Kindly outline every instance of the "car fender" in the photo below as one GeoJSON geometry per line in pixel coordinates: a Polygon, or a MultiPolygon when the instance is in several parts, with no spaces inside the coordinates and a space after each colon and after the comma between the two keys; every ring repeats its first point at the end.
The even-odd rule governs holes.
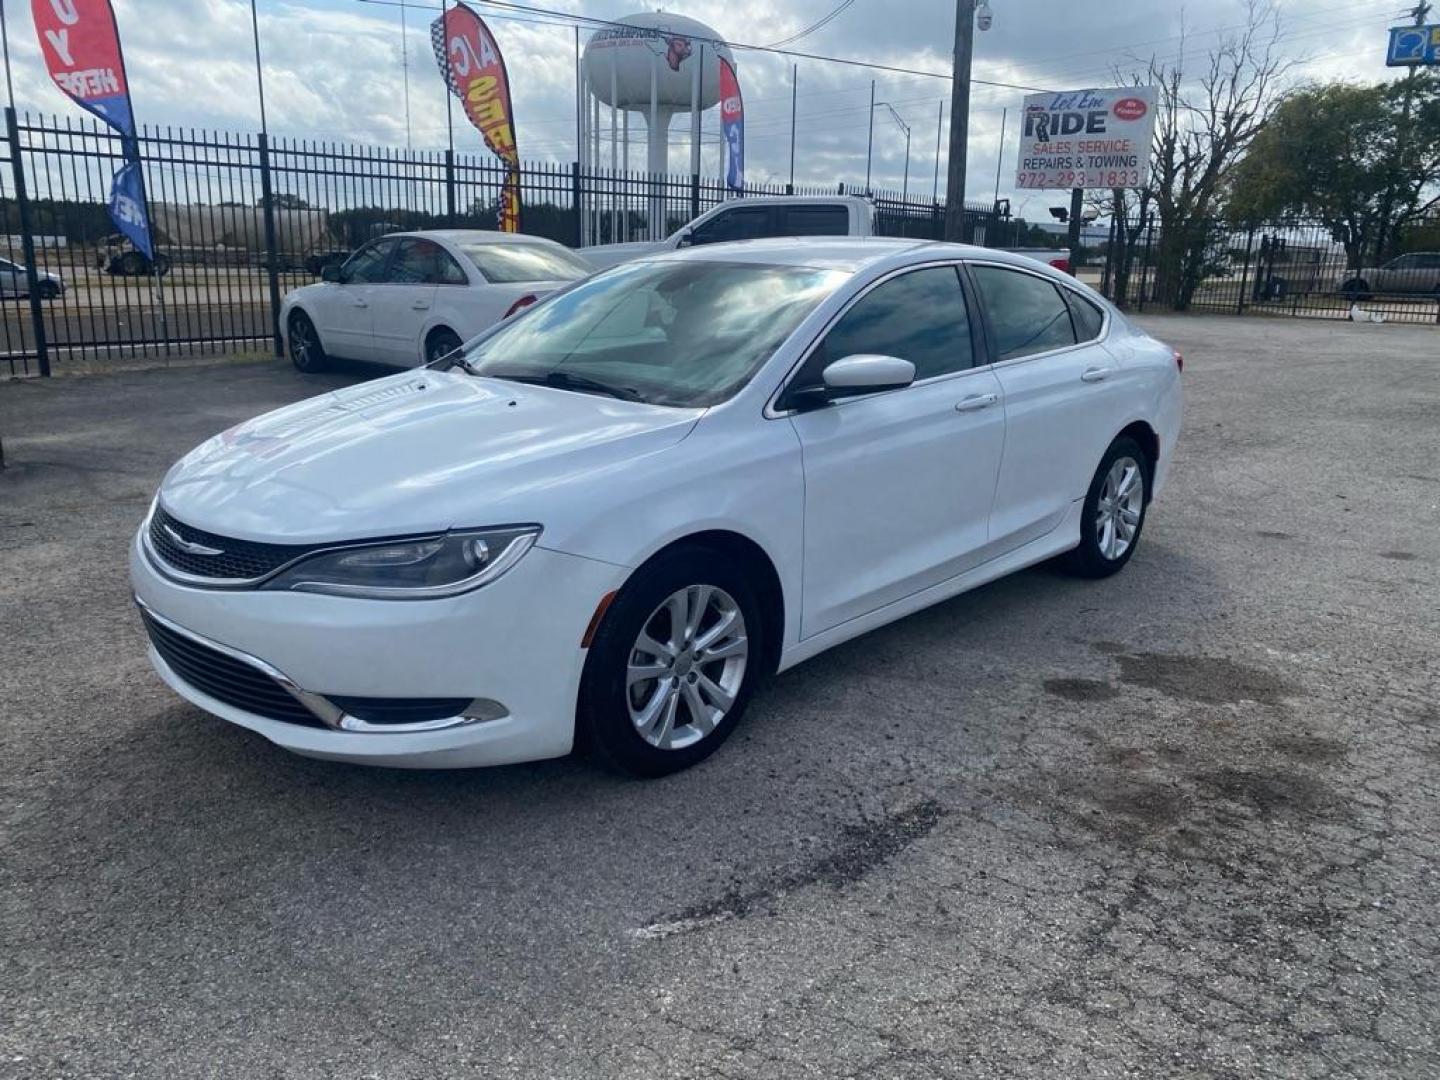
{"type": "Polygon", "coordinates": [[[582,502],[589,509],[581,515],[570,514],[554,528],[548,521],[542,545],[571,554],[603,560],[634,570],[659,552],[690,536],[715,531],[734,533],[756,545],[768,557],[780,581],[785,618],[784,647],[798,642],[803,554],[804,482],[799,440],[787,419],[768,420],[759,427],[736,424],[737,415],[713,410],[701,417],[686,437],[664,451],[628,462],[620,484],[607,481],[607,498],[578,500],[557,492],[557,503],[572,510],[582,502]],[[696,474],[707,477],[703,485],[690,480],[696,474]]]}

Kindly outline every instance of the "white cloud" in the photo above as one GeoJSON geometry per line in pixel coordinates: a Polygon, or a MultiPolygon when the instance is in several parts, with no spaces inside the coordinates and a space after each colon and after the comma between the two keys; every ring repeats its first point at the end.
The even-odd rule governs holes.
{"type": "MultiPolygon", "coordinates": [[[[403,146],[407,138],[399,9],[355,0],[259,0],[269,127],[277,134],[304,139],[403,146]]],[[[140,123],[251,132],[259,129],[248,0],[115,0],[140,123]]],[[[996,28],[976,37],[976,77],[1037,86],[1104,85],[1113,66],[1132,67],[1135,59],[1178,54],[1182,21],[1180,5],[1077,3],[1073,0],[992,0],[996,28]]],[[[795,171],[797,184],[863,183],[870,80],[911,126],[911,191],[929,195],[934,174],[936,108],[949,92],[948,81],[800,59],[795,171]]],[[[522,156],[568,162],[575,156],[574,32],[570,27],[514,21],[483,9],[508,58],[522,156]]],[[[798,49],[931,71],[948,69],[954,10],[952,0],[860,0],[822,31],[795,45],[798,49]]],[[[1391,0],[1357,0],[1348,4],[1287,0],[1277,5],[1285,28],[1281,47],[1294,57],[1318,57],[1298,67],[1293,77],[1383,78],[1384,29],[1400,6],[1391,0]]],[[[746,101],[751,176],[783,182],[790,172],[790,59],[742,50],[737,54],[746,101]]],[[[780,40],[833,9],[835,0],[789,0],[781,10],[772,0],[671,0],[670,9],[707,21],[726,37],[749,44],[780,40]]],[[[429,44],[430,9],[408,12],[409,136],[415,147],[435,149],[446,144],[446,100],[429,44]]],[[[977,85],[972,90],[968,196],[987,199],[993,194],[1001,108],[1010,107],[1012,121],[1024,91],[977,85]]],[[[8,8],[18,107],[48,113],[75,112],[44,75],[27,4],[8,8]]],[[[1188,16],[1188,50],[1197,57],[1243,20],[1244,0],[1216,0],[1188,16]]],[[[904,167],[904,137],[886,114],[876,111],[874,185],[898,190],[904,167]]],[[[537,6],[614,19],[645,5],[617,0],[536,0],[537,6]]],[[[713,110],[705,119],[704,172],[718,171],[718,120],[713,110]]],[[[688,170],[687,124],[676,118],[672,168],[688,170]]],[[[454,130],[457,149],[484,152],[456,107],[454,130]]],[[[1000,193],[1009,195],[1015,140],[1012,122],[1000,193]]],[[[635,118],[633,163],[640,163],[643,125],[635,118]]]]}

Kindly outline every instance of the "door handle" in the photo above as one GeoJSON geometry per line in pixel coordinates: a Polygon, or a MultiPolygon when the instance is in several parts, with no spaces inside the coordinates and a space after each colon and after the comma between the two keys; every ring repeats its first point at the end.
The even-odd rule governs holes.
{"type": "Polygon", "coordinates": [[[352,298],[352,305],[361,308],[368,307],[368,303],[366,300],[359,298],[352,298]]]}
{"type": "Polygon", "coordinates": [[[430,304],[428,301],[421,300],[417,300],[412,303],[412,308],[416,310],[425,310],[429,308],[430,304]]]}
{"type": "Polygon", "coordinates": [[[963,399],[954,406],[957,412],[968,412],[975,411],[989,407],[998,401],[998,396],[993,393],[980,395],[972,395],[963,399]]]}
{"type": "Polygon", "coordinates": [[[1089,383],[1104,381],[1112,372],[1114,368],[1106,368],[1092,367],[1084,371],[1081,376],[1082,381],[1089,383]]]}

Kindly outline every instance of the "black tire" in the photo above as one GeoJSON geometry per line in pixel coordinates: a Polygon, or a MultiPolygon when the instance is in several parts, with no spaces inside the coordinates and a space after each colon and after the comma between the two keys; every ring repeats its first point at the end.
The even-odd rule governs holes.
{"type": "Polygon", "coordinates": [[[142,276],[148,273],[148,262],[143,255],[137,251],[127,251],[117,259],[118,272],[124,276],[142,276]]]}
{"type": "MultiPolygon", "coordinates": [[[[1061,564],[1064,569],[1078,577],[1101,578],[1115,574],[1126,565],[1139,545],[1148,508],[1154,464],[1140,445],[1128,436],[1120,436],[1109,446],[1097,469],[1083,504],[1081,523],[1081,540],[1077,547],[1062,557],[1061,564]],[[1118,463],[1127,459],[1137,466],[1141,486],[1138,502],[1138,517],[1133,524],[1133,533],[1119,554],[1107,554],[1101,538],[1108,535],[1102,531],[1101,499],[1111,473],[1118,463]]],[[[1111,528],[1119,529],[1119,524],[1112,518],[1111,528]]]]}
{"type": "MultiPolygon", "coordinates": [[[[610,769],[650,779],[689,768],[709,756],[728,738],[743,715],[763,673],[766,655],[761,610],[753,585],[732,561],[719,552],[699,546],[676,549],[658,556],[637,570],[608,608],[588,651],[577,707],[577,741],[610,769]],[[683,592],[688,598],[701,596],[697,588],[713,589],[703,612],[694,640],[701,640],[720,623],[720,610],[733,605],[743,620],[737,631],[748,650],[740,671],[726,668],[727,660],[691,662],[689,647],[669,661],[640,647],[641,631],[669,624],[668,600],[683,592]],[[648,740],[641,733],[631,714],[668,693],[678,699],[669,731],[676,745],[667,747],[648,740]],[[706,682],[724,689],[728,678],[733,701],[714,725],[695,724],[689,695],[699,693],[702,704],[713,705],[705,690],[706,682]],[[630,685],[630,664],[647,656],[670,669],[664,676],[630,685]]],[[[663,725],[663,717],[651,731],[653,737],[663,725]]]]}
{"type": "Polygon", "coordinates": [[[1361,278],[1354,278],[1344,282],[1340,288],[1340,292],[1343,297],[1352,301],[1367,301],[1371,299],[1371,293],[1367,282],[1361,278]]]}
{"type": "Polygon", "coordinates": [[[156,256],[153,266],[154,271],[157,275],[162,277],[167,275],[170,271],[171,265],[170,259],[166,256],[162,254],[156,256]]]}
{"type": "Polygon", "coordinates": [[[58,298],[61,294],[60,286],[56,282],[49,280],[44,280],[38,283],[37,290],[39,297],[43,300],[52,301],[58,298]]]}
{"type": "Polygon", "coordinates": [[[425,363],[432,363],[461,346],[462,342],[458,335],[448,328],[441,327],[432,331],[426,339],[425,356],[425,363]]]}
{"type": "Polygon", "coordinates": [[[302,373],[311,374],[323,371],[328,367],[329,359],[325,352],[312,322],[303,311],[296,311],[291,314],[288,324],[288,350],[291,361],[295,368],[302,373]]]}

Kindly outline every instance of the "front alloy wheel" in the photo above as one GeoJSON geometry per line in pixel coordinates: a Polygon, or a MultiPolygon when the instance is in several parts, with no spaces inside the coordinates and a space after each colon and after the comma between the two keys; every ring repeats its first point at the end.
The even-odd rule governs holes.
{"type": "Polygon", "coordinates": [[[589,644],[577,707],[577,740],[612,768],[638,776],[657,777],[690,767],[714,752],[737,726],[767,662],[762,608],[748,574],[726,554],[703,545],[665,551],[639,568],[611,602],[589,644]]]}
{"type": "Polygon", "coordinates": [[[663,750],[684,749],[700,741],[722,723],[737,698],[747,667],[749,652],[745,618],[735,600],[722,589],[697,584],[677,590],[654,610],[635,640],[627,670],[627,694],[631,723],[648,744],[663,750]]]}
{"type": "Polygon", "coordinates": [[[303,312],[296,312],[290,319],[288,336],[289,352],[293,366],[302,373],[313,373],[321,371],[326,367],[328,359],[321,344],[313,323],[303,312]]]}

